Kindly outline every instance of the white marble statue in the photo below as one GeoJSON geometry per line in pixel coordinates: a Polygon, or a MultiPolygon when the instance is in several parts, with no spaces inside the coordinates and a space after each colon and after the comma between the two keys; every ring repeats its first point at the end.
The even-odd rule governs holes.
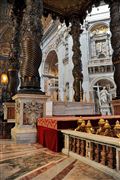
{"type": "Polygon", "coordinates": [[[111,114],[110,109],[110,94],[106,89],[106,87],[102,87],[104,88],[100,91],[99,95],[99,99],[101,114],[104,115],[110,115],[111,114]]]}
{"type": "Polygon", "coordinates": [[[100,91],[100,103],[101,107],[103,105],[109,105],[110,97],[110,95],[106,89],[106,87],[102,87],[104,88],[100,91]]]}

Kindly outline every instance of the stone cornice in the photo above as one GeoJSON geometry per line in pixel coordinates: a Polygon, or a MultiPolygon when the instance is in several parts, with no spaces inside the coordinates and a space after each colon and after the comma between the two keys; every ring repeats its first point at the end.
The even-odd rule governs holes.
{"type": "Polygon", "coordinates": [[[53,22],[47,30],[43,35],[42,42],[43,42],[47,39],[55,32],[56,32],[56,31],[58,27],[58,23],[54,22],[53,22]]]}

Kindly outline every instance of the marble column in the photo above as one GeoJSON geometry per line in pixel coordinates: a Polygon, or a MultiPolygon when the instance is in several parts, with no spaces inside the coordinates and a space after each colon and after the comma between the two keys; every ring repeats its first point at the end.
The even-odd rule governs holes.
{"type": "Polygon", "coordinates": [[[73,54],[72,58],[74,67],[73,66],[73,71],[72,71],[74,79],[73,85],[74,93],[74,100],[78,102],[81,101],[82,101],[83,97],[83,93],[82,84],[83,80],[82,67],[81,57],[80,44],[80,34],[81,34],[83,30],[81,30],[80,22],[78,17],[73,17],[71,22],[72,24],[71,28],[71,32],[70,32],[72,36],[73,40],[73,46],[72,48],[73,54]]]}
{"type": "Polygon", "coordinates": [[[40,46],[40,42],[42,37],[42,31],[43,33],[41,20],[43,9],[43,4],[42,0],[26,0],[26,7],[24,13],[22,25],[22,32],[21,41],[22,53],[22,57],[23,57],[20,63],[20,75],[21,81],[20,92],[26,93],[30,92],[31,93],[38,92],[42,94],[44,93],[40,90],[40,79],[39,72],[38,70],[42,60],[42,54],[40,46]]]}
{"type": "Polygon", "coordinates": [[[120,39],[119,41],[120,37],[120,1],[112,1],[110,4],[110,18],[111,16],[110,29],[112,34],[111,41],[112,46],[113,50],[113,54],[112,59],[114,67],[114,80],[116,84],[116,93],[117,99],[120,99],[120,39]]]}

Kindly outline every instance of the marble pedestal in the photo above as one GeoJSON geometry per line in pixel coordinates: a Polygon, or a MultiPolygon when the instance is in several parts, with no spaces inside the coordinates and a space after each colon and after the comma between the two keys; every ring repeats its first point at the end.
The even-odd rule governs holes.
{"type": "Polygon", "coordinates": [[[11,135],[13,140],[17,143],[35,143],[37,140],[37,136],[36,121],[38,118],[39,117],[43,117],[44,115],[45,109],[45,105],[48,97],[44,95],[34,94],[16,94],[13,98],[14,101],[15,99],[15,126],[11,131],[11,135]]]}
{"type": "Polygon", "coordinates": [[[112,100],[111,105],[112,103],[112,113],[115,115],[120,115],[120,99],[115,99],[117,100],[112,100]]]}
{"type": "Polygon", "coordinates": [[[110,106],[108,105],[104,105],[100,107],[101,114],[104,115],[111,115],[110,106]]]}

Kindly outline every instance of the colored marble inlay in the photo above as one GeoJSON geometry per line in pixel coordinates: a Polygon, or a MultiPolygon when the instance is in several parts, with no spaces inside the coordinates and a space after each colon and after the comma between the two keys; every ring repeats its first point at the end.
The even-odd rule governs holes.
{"type": "Polygon", "coordinates": [[[39,144],[16,144],[14,143],[10,140],[0,140],[0,180],[15,180],[13,179],[20,180],[76,180],[80,179],[80,180],[84,179],[89,180],[101,180],[99,179],[108,180],[112,180],[115,179],[106,174],[98,170],[71,157],[69,157],[61,153],[60,153],[53,152],[43,147],[39,144]]]}
{"type": "Polygon", "coordinates": [[[54,165],[65,158],[65,157],[66,156],[55,153],[54,153],[50,151],[45,148],[43,148],[39,145],[18,145],[18,148],[16,145],[12,144],[8,146],[3,144],[1,145],[0,146],[0,180],[6,179],[8,180],[15,179],[22,176],[23,177],[24,175],[36,170],[37,173],[34,172],[34,176],[35,176],[47,169],[47,166],[50,167],[54,165]],[[5,155],[8,154],[10,153],[10,157],[5,155]],[[41,168],[43,169],[41,170],[40,170],[41,168]],[[44,170],[43,168],[44,167],[44,170]]]}

